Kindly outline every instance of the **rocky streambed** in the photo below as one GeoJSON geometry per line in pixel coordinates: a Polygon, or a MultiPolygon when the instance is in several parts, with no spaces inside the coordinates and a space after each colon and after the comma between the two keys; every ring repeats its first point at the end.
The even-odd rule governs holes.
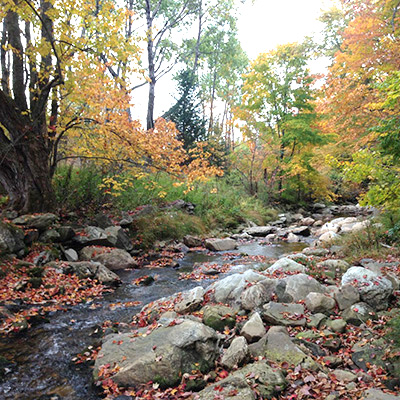
{"type": "MultiPolygon", "coordinates": [[[[103,397],[101,388],[120,399],[160,398],[223,399],[323,398],[330,399],[396,399],[400,367],[397,355],[392,353],[384,328],[389,314],[395,312],[399,286],[399,263],[362,260],[358,266],[350,266],[337,256],[338,248],[305,247],[315,243],[320,244],[343,232],[359,229],[370,221],[358,216],[366,211],[355,208],[346,211],[316,207],[312,215],[283,215],[267,227],[245,227],[242,232],[227,239],[211,239],[200,243],[194,238],[186,238],[185,245],[172,245],[177,251],[168,264],[156,257],[147,267],[135,269],[137,261],[120,227],[86,227],[83,234],[71,236],[63,242],[64,262],[47,261],[47,265],[60,273],[72,272],[95,276],[108,283],[122,281],[118,289],[102,298],[48,313],[46,322],[40,322],[27,331],[0,340],[0,354],[3,358],[3,378],[0,388],[1,397],[7,399],[98,399],[103,397]],[[209,250],[197,248],[203,243],[209,250]],[[131,255],[117,251],[118,247],[131,255]]],[[[171,252],[171,246],[166,244],[162,252],[171,252]]],[[[52,229],[37,228],[41,235],[52,229]]]]}

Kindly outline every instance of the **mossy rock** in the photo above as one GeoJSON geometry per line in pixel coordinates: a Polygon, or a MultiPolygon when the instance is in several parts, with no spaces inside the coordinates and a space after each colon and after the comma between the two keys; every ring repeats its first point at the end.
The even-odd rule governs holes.
{"type": "Polygon", "coordinates": [[[236,315],[235,311],[231,308],[226,306],[216,305],[207,305],[202,309],[203,313],[203,323],[208,326],[218,331],[223,331],[226,326],[230,329],[234,328],[236,324],[236,315]]]}

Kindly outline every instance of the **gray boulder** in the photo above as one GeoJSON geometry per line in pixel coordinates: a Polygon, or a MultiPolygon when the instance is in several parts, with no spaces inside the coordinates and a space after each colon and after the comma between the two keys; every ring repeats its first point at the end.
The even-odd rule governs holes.
{"type": "Polygon", "coordinates": [[[293,228],[291,231],[293,234],[302,236],[306,237],[310,236],[311,232],[309,226],[298,226],[300,227],[293,228]]]}
{"type": "Polygon", "coordinates": [[[204,299],[204,287],[199,286],[192,289],[181,294],[181,300],[175,305],[174,310],[179,313],[184,313],[194,311],[199,308],[204,299]]]}
{"type": "Polygon", "coordinates": [[[82,261],[90,261],[90,260],[102,263],[105,266],[112,271],[117,270],[129,268],[134,268],[138,267],[138,264],[132,256],[126,251],[122,249],[107,247],[100,247],[90,246],[82,249],[80,253],[80,257],[82,261]]]}
{"type": "Polygon", "coordinates": [[[280,363],[285,362],[291,365],[295,365],[296,366],[310,360],[308,356],[296,345],[292,341],[287,332],[286,328],[282,327],[275,327],[271,327],[267,334],[267,340],[265,350],[265,354],[267,358],[272,361],[280,363]]]}
{"type": "Polygon", "coordinates": [[[296,302],[305,299],[310,292],[322,293],[326,292],[325,291],[324,287],[316,280],[310,276],[302,273],[290,276],[289,276],[280,281],[280,283],[277,287],[277,294],[280,301],[285,302],[296,302]]]}
{"type": "Polygon", "coordinates": [[[361,302],[352,305],[346,309],[342,312],[342,318],[348,323],[358,326],[364,323],[368,320],[372,319],[373,320],[377,318],[376,314],[372,308],[366,303],[361,302]]]}
{"type": "Polygon", "coordinates": [[[305,300],[305,304],[310,311],[314,313],[324,313],[332,311],[336,307],[336,303],[334,299],[321,293],[310,292],[307,296],[305,300]]]}
{"type": "Polygon", "coordinates": [[[133,386],[143,384],[152,381],[168,386],[172,386],[180,382],[182,373],[191,372],[199,363],[203,371],[211,368],[218,354],[218,338],[214,330],[198,322],[185,320],[180,324],[167,327],[160,327],[146,336],[134,337],[129,333],[109,337],[103,344],[99,353],[104,356],[96,358],[94,373],[96,380],[101,367],[107,365],[119,365],[120,369],[113,377],[113,381],[122,386],[133,386]]]}
{"type": "Polygon", "coordinates": [[[123,249],[129,251],[133,249],[133,246],[128,236],[120,226],[115,226],[104,229],[97,227],[91,226],[87,226],[82,232],[77,234],[73,239],[79,246],[102,246],[122,248],[123,249]]]}
{"type": "Polygon", "coordinates": [[[249,351],[246,339],[243,337],[236,337],[232,342],[228,349],[224,353],[221,360],[221,365],[228,369],[232,369],[236,366],[240,366],[248,359],[249,355],[249,351]]]}
{"type": "Polygon", "coordinates": [[[352,267],[342,276],[342,285],[351,284],[357,288],[362,301],[368,304],[376,310],[385,310],[388,305],[388,300],[393,291],[393,286],[390,280],[372,271],[362,267],[352,267]]]}
{"type": "Polygon", "coordinates": [[[203,323],[208,326],[214,329],[219,331],[223,331],[226,326],[231,329],[235,326],[236,322],[236,312],[232,308],[221,305],[207,305],[202,309],[203,315],[203,323]]]}
{"type": "Polygon", "coordinates": [[[0,222],[0,255],[12,253],[17,253],[24,249],[25,246],[24,241],[24,232],[19,228],[11,224],[0,222]]]}
{"type": "Polygon", "coordinates": [[[346,285],[341,286],[338,290],[334,295],[336,301],[340,310],[343,310],[347,308],[360,301],[360,295],[358,291],[355,287],[350,284],[346,284],[346,285]]]}
{"type": "Polygon", "coordinates": [[[208,287],[207,290],[211,290],[210,294],[211,300],[217,303],[229,304],[234,305],[239,305],[241,296],[243,292],[247,287],[249,283],[254,283],[265,280],[265,276],[252,270],[248,270],[241,274],[234,274],[227,277],[223,279],[219,280],[208,287]]]}
{"type": "Polygon", "coordinates": [[[330,253],[329,252],[327,249],[319,247],[308,247],[304,249],[303,248],[302,252],[304,255],[309,256],[314,256],[321,257],[325,256],[330,253]]]}
{"type": "Polygon", "coordinates": [[[285,257],[280,259],[270,266],[266,271],[272,273],[277,271],[288,272],[299,272],[303,273],[307,270],[306,269],[303,265],[295,261],[285,257]]]}
{"type": "Polygon", "coordinates": [[[213,251],[226,251],[233,250],[237,248],[237,243],[234,239],[228,238],[220,239],[216,238],[205,239],[205,247],[210,250],[213,251]]]}
{"type": "Polygon", "coordinates": [[[245,310],[250,311],[260,307],[271,300],[275,291],[276,281],[268,279],[266,279],[251,286],[243,291],[240,298],[241,302],[241,308],[245,310]]]}
{"type": "Polygon", "coordinates": [[[183,242],[188,248],[201,247],[202,245],[202,239],[199,238],[194,236],[188,235],[187,235],[183,238],[183,242]]]}
{"type": "Polygon", "coordinates": [[[265,322],[272,325],[295,326],[306,326],[306,320],[304,316],[305,310],[304,306],[301,304],[290,304],[270,302],[263,307],[262,317],[265,322]]]}
{"type": "Polygon", "coordinates": [[[194,400],[216,400],[217,398],[229,400],[254,400],[257,398],[252,388],[256,386],[263,399],[269,400],[280,394],[285,388],[287,384],[282,372],[278,369],[274,369],[268,365],[264,360],[248,365],[234,372],[226,378],[204,389],[193,397],[194,400]]]}
{"type": "Polygon", "coordinates": [[[105,266],[98,262],[86,261],[80,262],[52,262],[45,265],[54,268],[61,273],[66,274],[74,274],[81,278],[88,278],[95,279],[104,284],[111,285],[120,284],[120,278],[116,274],[105,267],[105,266]]]}
{"type": "Polygon", "coordinates": [[[267,235],[275,233],[278,229],[274,226],[258,226],[254,227],[247,228],[242,232],[246,233],[251,236],[256,237],[266,237],[267,235]]]}
{"type": "Polygon", "coordinates": [[[255,342],[261,339],[265,335],[266,331],[262,320],[259,314],[255,312],[244,325],[241,330],[240,334],[245,337],[248,342],[251,343],[255,342]]]}
{"type": "Polygon", "coordinates": [[[31,228],[41,230],[39,231],[44,231],[57,221],[57,216],[51,213],[44,213],[46,214],[23,215],[13,220],[14,224],[23,226],[27,228],[31,228]]]}

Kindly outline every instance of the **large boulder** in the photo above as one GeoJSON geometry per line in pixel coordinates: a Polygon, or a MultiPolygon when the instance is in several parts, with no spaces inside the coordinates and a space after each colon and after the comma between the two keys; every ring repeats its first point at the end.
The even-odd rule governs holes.
{"type": "Polygon", "coordinates": [[[276,281],[271,279],[265,279],[251,286],[243,291],[240,298],[241,304],[241,308],[248,311],[251,311],[260,307],[271,300],[274,294],[276,286],[276,281]]]}
{"type": "Polygon", "coordinates": [[[244,325],[241,330],[240,334],[245,337],[248,342],[251,343],[255,342],[261,339],[265,335],[266,331],[262,320],[258,312],[255,312],[244,325]]]}
{"type": "Polygon", "coordinates": [[[348,323],[358,326],[365,322],[369,320],[373,320],[377,319],[376,313],[374,311],[368,304],[361,302],[353,305],[345,309],[342,313],[342,318],[348,323]]]}
{"type": "Polygon", "coordinates": [[[117,270],[129,268],[133,268],[138,267],[138,263],[135,260],[126,250],[116,248],[106,247],[90,246],[82,249],[80,253],[80,257],[82,261],[90,261],[90,260],[102,263],[105,266],[112,271],[117,270]]]}
{"type": "Polygon", "coordinates": [[[225,238],[221,239],[215,238],[205,239],[205,247],[210,250],[213,251],[226,251],[233,250],[237,248],[237,242],[234,240],[230,238],[225,238]]]}
{"type": "Polygon", "coordinates": [[[235,400],[254,400],[258,398],[254,392],[252,387],[256,387],[263,399],[271,399],[278,395],[283,391],[287,384],[282,372],[278,369],[274,369],[268,365],[264,360],[248,365],[236,371],[224,379],[214,384],[207,387],[193,397],[196,400],[214,400],[218,399],[235,400]]]}
{"type": "Polygon", "coordinates": [[[0,255],[12,253],[17,253],[24,249],[24,232],[19,228],[11,224],[5,223],[0,222],[0,255]]]}
{"type": "Polygon", "coordinates": [[[41,231],[44,231],[57,221],[57,216],[51,213],[47,213],[43,214],[35,214],[23,215],[13,220],[13,224],[20,225],[27,228],[37,229],[41,231]]]}
{"type": "Polygon", "coordinates": [[[342,277],[342,285],[351,284],[357,288],[362,301],[368,304],[376,310],[385,310],[388,306],[388,300],[393,291],[393,286],[390,280],[372,271],[362,267],[351,267],[342,277]]]}
{"type": "Polygon", "coordinates": [[[214,329],[219,331],[223,331],[225,327],[232,328],[236,325],[236,312],[232,308],[221,305],[207,305],[202,309],[203,315],[203,323],[208,326],[214,329]]]}
{"type": "Polygon", "coordinates": [[[172,386],[178,383],[181,379],[182,374],[189,372],[200,367],[202,371],[210,370],[218,354],[218,338],[215,331],[199,322],[184,320],[181,324],[158,328],[149,334],[133,338],[131,333],[110,336],[103,344],[99,353],[103,356],[96,359],[94,373],[96,380],[101,369],[108,365],[116,365],[120,367],[117,373],[112,377],[113,381],[122,386],[134,386],[153,381],[166,386],[172,386]]]}
{"type": "Polygon", "coordinates": [[[332,298],[321,293],[310,292],[307,296],[305,300],[306,305],[309,310],[314,313],[328,313],[334,309],[336,305],[336,301],[332,298]]]}
{"type": "Polygon", "coordinates": [[[207,288],[210,293],[211,300],[217,303],[222,303],[227,304],[236,305],[240,304],[240,299],[243,292],[247,288],[249,284],[259,282],[265,280],[265,276],[252,270],[248,270],[241,274],[234,274],[229,276],[214,283],[207,288]]]}
{"type": "Polygon", "coordinates": [[[280,272],[298,272],[303,273],[307,270],[306,269],[303,265],[291,259],[285,257],[283,258],[282,258],[277,261],[266,270],[268,272],[273,273],[277,271],[280,272]]]}
{"type": "Polygon", "coordinates": [[[199,238],[194,236],[188,235],[187,235],[183,238],[183,242],[187,247],[192,248],[197,247],[201,247],[203,243],[202,244],[202,239],[199,238]]]}
{"type": "Polygon", "coordinates": [[[325,291],[324,287],[316,280],[310,276],[305,274],[300,273],[295,275],[289,276],[280,281],[279,285],[277,287],[277,294],[280,301],[285,302],[296,302],[305,299],[310,292],[322,293],[326,292],[325,291]]]}
{"type": "Polygon", "coordinates": [[[123,229],[119,226],[115,226],[104,229],[97,227],[92,226],[88,226],[81,232],[77,233],[73,239],[75,243],[79,246],[83,247],[88,246],[100,246],[115,247],[124,249],[127,251],[133,250],[133,246],[129,238],[123,229]]]}
{"type": "Polygon", "coordinates": [[[266,237],[267,235],[275,233],[278,229],[274,226],[255,226],[257,227],[252,227],[244,229],[243,233],[244,232],[251,236],[256,237],[266,237]]]}
{"type": "Polygon", "coordinates": [[[229,347],[224,353],[221,360],[221,365],[228,369],[232,369],[236,366],[240,366],[247,360],[249,356],[249,352],[247,342],[245,338],[240,336],[234,339],[229,347]]]}
{"type": "Polygon", "coordinates": [[[281,363],[285,362],[291,365],[295,365],[296,366],[306,361],[310,358],[295,344],[293,342],[287,332],[286,328],[282,327],[277,327],[273,326],[275,327],[271,327],[267,334],[267,338],[265,350],[265,356],[270,360],[276,362],[281,363]]]}
{"type": "Polygon", "coordinates": [[[263,307],[262,317],[265,322],[271,325],[296,326],[306,326],[306,320],[304,316],[305,310],[304,306],[301,304],[290,304],[270,302],[263,307]]]}
{"type": "Polygon", "coordinates": [[[181,294],[181,300],[176,304],[174,308],[176,312],[180,313],[184,313],[194,311],[200,307],[204,299],[204,287],[198,286],[181,294]]]}
{"type": "Polygon", "coordinates": [[[340,310],[343,310],[351,306],[356,303],[360,302],[360,295],[358,291],[355,287],[350,284],[347,284],[340,287],[337,292],[334,293],[334,296],[340,310]]]}
{"type": "Polygon", "coordinates": [[[115,273],[111,271],[99,262],[86,261],[78,262],[67,262],[53,262],[46,264],[46,266],[55,268],[59,272],[65,274],[74,274],[81,278],[86,278],[95,279],[104,284],[111,285],[115,285],[121,282],[120,278],[115,273]]]}

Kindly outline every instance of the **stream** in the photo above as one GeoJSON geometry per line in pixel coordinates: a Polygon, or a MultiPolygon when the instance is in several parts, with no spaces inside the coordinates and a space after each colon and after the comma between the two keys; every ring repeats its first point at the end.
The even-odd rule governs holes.
{"type": "MultiPolygon", "coordinates": [[[[189,280],[179,280],[179,273],[191,271],[195,263],[227,263],[224,252],[209,254],[202,252],[189,252],[179,261],[180,269],[169,268],[125,270],[118,273],[123,283],[113,292],[92,302],[71,307],[67,310],[50,313],[45,321],[16,336],[0,338],[0,355],[15,363],[0,384],[0,399],[37,400],[55,400],[59,399],[72,400],[93,400],[102,398],[100,393],[93,384],[90,368],[83,364],[76,364],[71,360],[89,346],[96,346],[100,341],[95,332],[106,320],[122,323],[130,323],[133,316],[147,303],[172,294],[190,289],[199,285],[208,286],[211,281],[205,280],[200,282],[189,280]],[[156,276],[156,281],[149,286],[136,286],[132,281],[145,275],[156,276]],[[141,305],[126,307],[117,304],[140,300],[141,305]]],[[[283,254],[302,250],[307,244],[301,243],[262,244],[256,241],[242,243],[237,250],[229,252],[239,254],[234,264],[240,264],[240,258],[245,254],[252,256],[264,256],[271,259],[277,258],[283,254]]],[[[253,266],[258,263],[254,261],[253,266]]]]}

